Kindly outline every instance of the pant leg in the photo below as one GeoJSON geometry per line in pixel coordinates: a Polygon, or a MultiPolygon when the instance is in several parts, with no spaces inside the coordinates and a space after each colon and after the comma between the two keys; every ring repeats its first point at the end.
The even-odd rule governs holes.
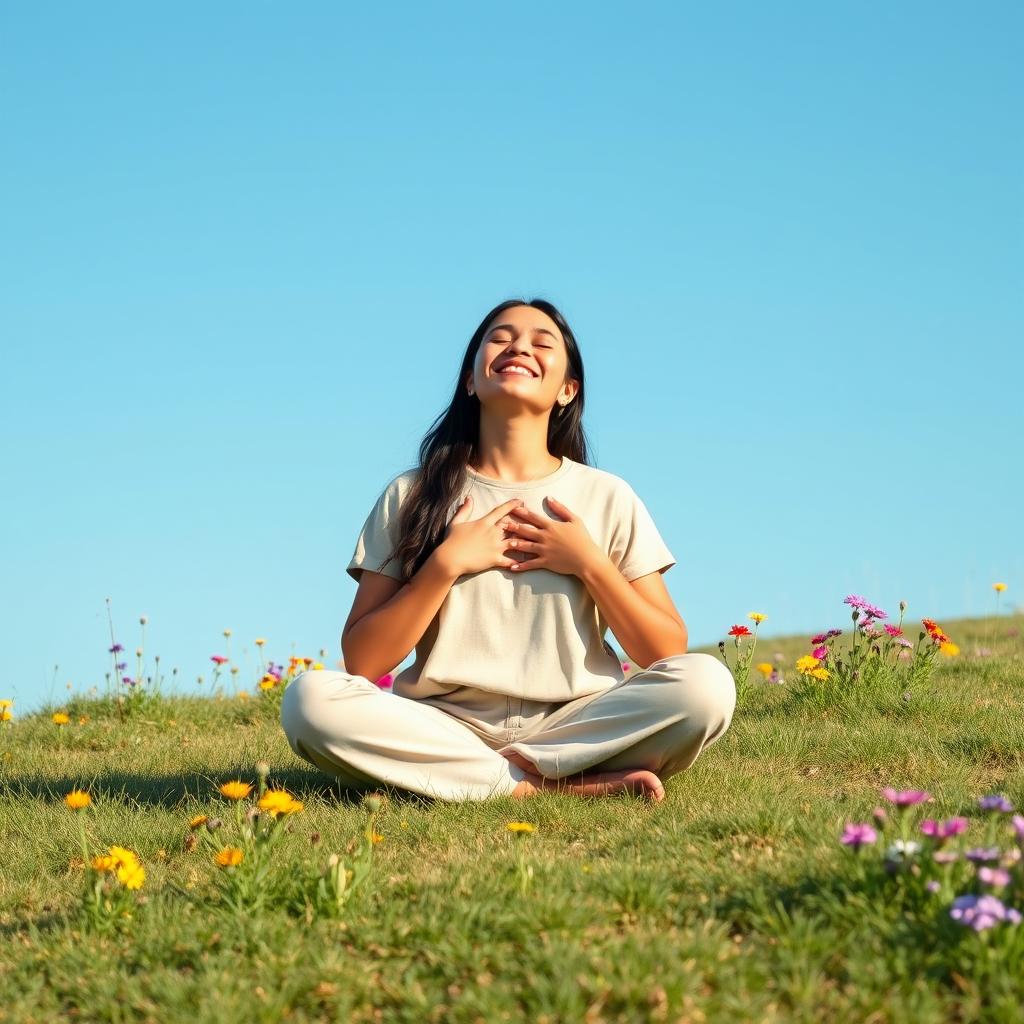
{"type": "Polygon", "coordinates": [[[600,694],[576,698],[552,713],[534,733],[498,749],[500,754],[515,750],[536,766],[543,777],[559,779],[585,771],[650,769],[664,779],[690,766],[702,750],[719,738],[730,725],[736,701],[735,681],[724,663],[710,655],[696,652],[664,658],[600,694]]]}
{"type": "Polygon", "coordinates": [[[467,727],[444,712],[419,701],[384,692],[366,678],[335,670],[308,670],[299,674],[288,686],[282,698],[281,723],[292,750],[309,763],[357,788],[383,783],[443,800],[479,800],[510,793],[527,774],[495,751],[467,727]]]}

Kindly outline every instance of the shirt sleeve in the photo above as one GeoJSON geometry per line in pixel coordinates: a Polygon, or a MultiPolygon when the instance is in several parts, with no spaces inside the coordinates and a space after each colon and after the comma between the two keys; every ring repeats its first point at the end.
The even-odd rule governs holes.
{"type": "Polygon", "coordinates": [[[405,581],[396,560],[388,558],[398,540],[398,515],[404,489],[401,485],[401,477],[396,477],[387,486],[377,500],[367,517],[359,534],[353,554],[346,569],[347,573],[358,582],[364,569],[383,574],[397,580],[405,581]]]}
{"type": "Polygon", "coordinates": [[[676,560],[664,541],[644,503],[632,489],[627,486],[624,508],[613,535],[611,558],[628,582],[654,572],[663,573],[676,564],[676,560]]]}

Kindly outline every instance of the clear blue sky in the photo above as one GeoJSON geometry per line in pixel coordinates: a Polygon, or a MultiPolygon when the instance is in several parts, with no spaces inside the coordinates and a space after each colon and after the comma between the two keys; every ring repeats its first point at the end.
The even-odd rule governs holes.
{"type": "Polygon", "coordinates": [[[1,16],[3,124],[0,332],[3,336],[0,571],[1,692],[22,711],[99,683],[110,666],[105,597],[110,596],[119,640],[133,651],[146,613],[148,653],[192,683],[232,629],[233,652],[265,635],[271,656],[340,654],[339,635],[356,588],[344,570],[366,514],[389,477],[413,464],[420,439],[449,399],[463,346],[485,310],[509,296],[545,296],[562,309],[582,346],[588,385],[586,425],[596,465],[626,479],[646,503],[679,563],[664,577],[697,646],[715,642],[753,609],[768,614],[761,636],[845,625],[848,592],[919,618],[984,613],[993,606],[992,581],[1005,580],[1004,608],[1019,604],[1024,283],[1024,74],[1019,57],[1024,11],[1018,3],[640,5],[546,4],[491,5],[182,4],[8,5],[1,16]]]}

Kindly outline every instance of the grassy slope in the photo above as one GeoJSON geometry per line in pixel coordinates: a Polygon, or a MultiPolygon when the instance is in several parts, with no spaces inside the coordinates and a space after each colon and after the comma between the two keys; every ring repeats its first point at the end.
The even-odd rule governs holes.
{"type": "MultiPolygon", "coordinates": [[[[0,949],[0,1020],[178,1020],[595,1021],[608,1020],[1017,1020],[1022,992],[1015,978],[979,985],[891,902],[850,896],[841,883],[847,851],[836,844],[845,820],[865,820],[886,784],[927,788],[936,796],[932,817],[970,810],[979,794],[1000,790],[1024,805],[1024,666],[1020,616],[1000,619],[995,657],[971,657],[979,643],[990,644],[984,622],[942,622],[963,655],[941,663],[928,697],[883,715],[870,711],[850,718],[788,708],[785,687],[759,688],[727,733],[686,772],[667,781],[667,801],[653,808],[631,797],[582,802],[549,793],[532,800],[438,805],[393,793],[381,815],[373,885],[353,906],[346,922],[303,921],[275,911],[243,923],[172,894],[168,882],[204,895],[216,870],[205,854],[184,851],[188,816],[218,807],[212,786],[268,760],[273,776],[307,803],[279,854],[282,870],[312,869],[359,832],[364,819],[355,796],[337,790],[292,755],[275,721],[258,701],[173,698],[124,723],[95,703],[70,710],[90,714],[90,722],[69,727],[59,748],[47,715],[17,720],[0,742],[0,922],[6,941],[0,949]],[[60,802],[65,792],[85,784],[98,800],[91,827],[97,843],[133,846],[147,865],[146,902],[124,937],[98,938],[81,932],[72,915],[81,885],[74,816],[60,802]],[[513,871],[516,843],[526,844],[535,868],[533,890],[522,898],[513,871]],[[538,826],[530,837],[511,836],[503,826],[521,818],[538,826]]],[[[783,650],[787,665],[807,650],[806,638],[762,640],[755,661],[783,650]]]]}

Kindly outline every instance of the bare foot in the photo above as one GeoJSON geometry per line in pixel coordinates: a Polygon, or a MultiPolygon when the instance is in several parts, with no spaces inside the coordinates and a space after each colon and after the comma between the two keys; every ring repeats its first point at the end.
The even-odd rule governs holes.
{"type": "Polygon", "coordinates": [[[561,779],[548,779],[532,773],[521,781],[511,795],[517,798],[524,798],[534,795],[541,790],[556,791],[582,797],[601,797],[614,795],[624,792],[642,796],[653,802],[661,802],[665,796],[663,785],[655,773],[645,770],[621,770],[603,772],[585,773],[561,779]]]}

